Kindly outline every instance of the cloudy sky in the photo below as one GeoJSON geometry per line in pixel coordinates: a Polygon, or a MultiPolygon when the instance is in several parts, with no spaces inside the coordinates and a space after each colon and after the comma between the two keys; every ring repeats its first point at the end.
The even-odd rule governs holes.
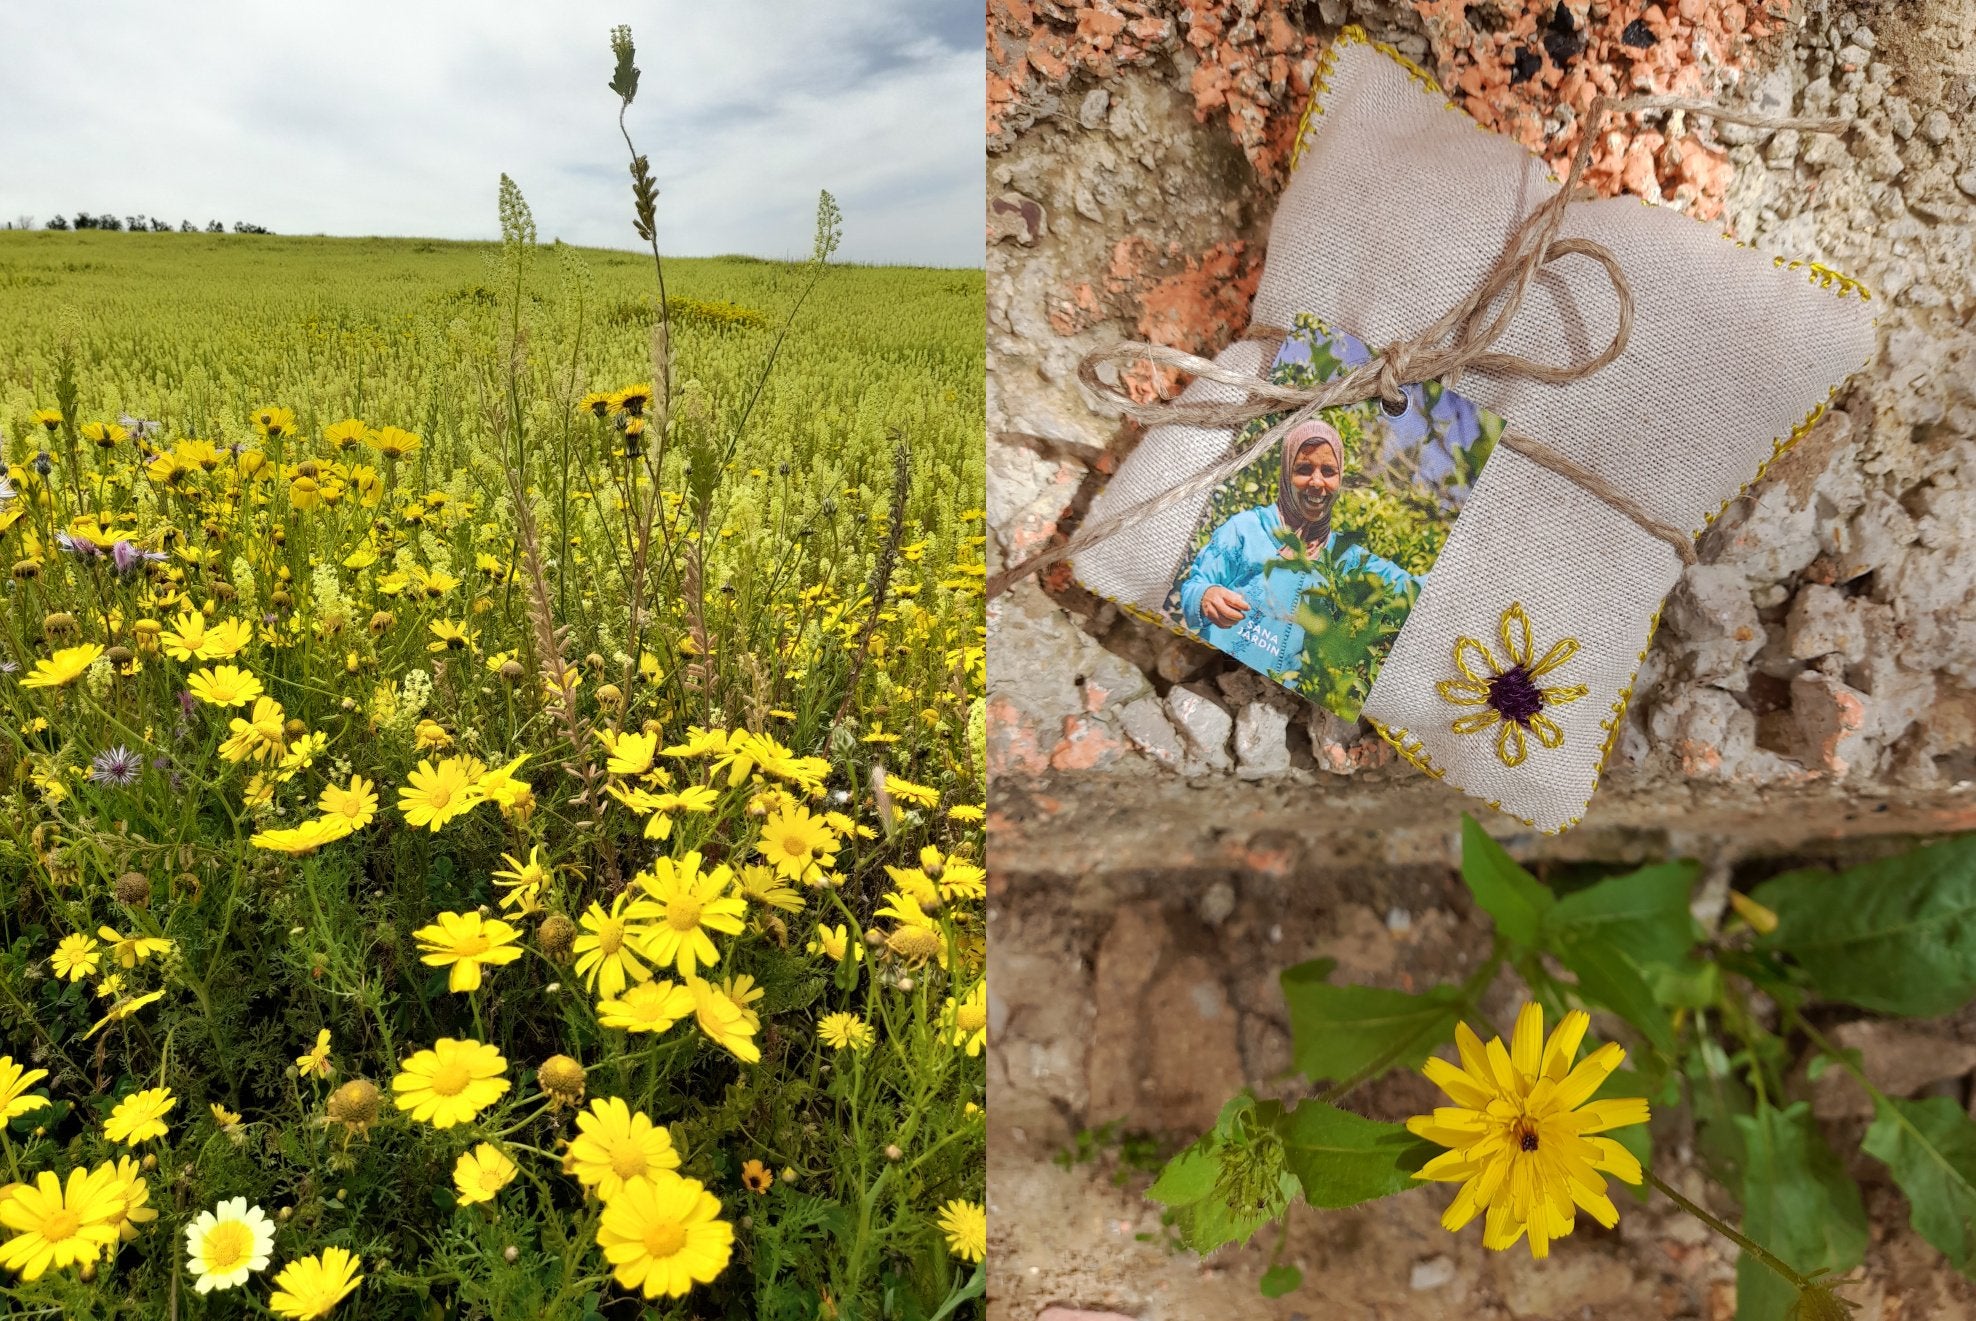
{"type": "Polygon", "coordinates": [[[660,181],[660,244],[669,254],[807,255],[818,189],[830,188],[845,213],[843,259],[978,267],[982,261],[983,21],[979,0],[345,0],[98,0],[76,5],[7,0],[0,7],[8,90],[0,122],[0,219],[91,211],[258,223],[281,233],[494,238],[498,176],[505,170],[523,187],[543,239],[633,247],[626,149],[617,131],[608,35],[614,23],[632,24],[643,79],[626,123],[660,181]]]}

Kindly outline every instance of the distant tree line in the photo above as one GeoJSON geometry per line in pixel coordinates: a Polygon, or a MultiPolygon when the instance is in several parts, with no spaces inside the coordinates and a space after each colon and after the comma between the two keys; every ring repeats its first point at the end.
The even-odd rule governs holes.
{"type": "MultiPolygon", "coordinates": [[[[97,230],[166,233],[175,231],[169,221],[140,214],[122,217],[107,213],[96,215],[79,211],[72,220],[59,215],[48,220],[44,228],[51,230],[97,230]]],[[[230,229],[237,234],[272,234],[271,230],[251,222],[235,221],[230,229]]],[[[227,233],[227,226],[215,218],[205,226],[203,232],[215,234],[227,233]]],[[[16,221],[7,223],[7,228],[32,229],[33,217],[23,216],[16,221]]],[[[202,232],[194,222],[184,219],[176,228],[176,232],[187,233],[202,232]]]]}

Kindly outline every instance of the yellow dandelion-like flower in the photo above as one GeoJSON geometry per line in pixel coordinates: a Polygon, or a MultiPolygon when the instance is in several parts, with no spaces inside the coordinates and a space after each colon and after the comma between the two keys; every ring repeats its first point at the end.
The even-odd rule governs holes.
{"type": "Polygon", "coordinates": [[[683,1296],[697,1284],[709,1283],[720,1275],[730,1260],[734,1235],[732,1225],[719,1219],[720,1203],[700,1182],[666,1171],[650,1179],[632,1179],[615,1198],[607,1200],[596,1237],[619,1285],[650,1298],[683,1296]]]}
{"type": "Polygon", "coordinates": [[[1621,1046],[1610,1042],[1572,1064],[1590,1020],[1583,1011],[1569,1012],[1546,1041],[1541,1007],[1531,1002],[1520,1011],[1509,1047],[1498,1037],[1485,1044],[1464,1024],[1457,1025],[1458,1065],[1430,1057],[1423,1071],[1455,1104],[1406,1121],[1409,1131],[1448,1150],[1427,1163],[1414,1177],[1462,1185],[1441,1220],[1453,1232],[1486,1211],[1484,1245],[1495,1250],[1509,1249],[1527,1232],[1533,1257],[1544,1258],[1553,1240],[1573,1232],[1576,1207],[1610,1229],[1619,1216],[1606,1192],[1601,1170],[1635,1186],[1642,1182],[1641,1164],[1617,1141],[1599,1134],[1649,1120],[1648,1103],[1642,1098],[1589,1099],[1626,1056],[1621,1046]]]}
{"type": "Polygon", "coordinates": [[[608,1203],[630,1179],[655,1177],[661,1173],[677,1169],[681,1162],[668,1128],[656,1124],[644,1113],[632,1110],[622,1098],[598,1097],[576,1115],[577,1136],[567,1146],[565,1170],[608,1203]]]}
{"type": "Polygon", "coordinates": [[[986,1251],[986,1226],[985,1205],[957,1198],[948,1202],[942,1207],[937,1223],[946,1239],[952,1255],[968,1261],[980,1262],[984,1259],[986,1251]]]}
{"type": "Polygon", "coordinates": [[[483,1142],[458,1158],[452,1175],[460,1204],[467,1205],[490,1201],[517,1175],[517,1167],[509,1157],[492,1143],[483,1142]]]}
{"type": "Polygon", "coordinates": [[[1502,612],[1499,631],[1503,663],[1480,641],[1462,635],[1454,643],[1453,660],[1462,677],[1438,682],[1437,693],[1451,704],[1483,708],[1452,722],[1452,731],[1461,735],[1497,729],[1495,751],[1502,764],[1511,768],[1524,762],[1528,752],[1526,734],[1547,750],[1562,745],[1564,730],[1543,713],[1549,708],[1580,700],[1590,692],[1586,685],[1540,687],[1538,680],[1567,663],[1580,647],[1576,638],[1562,639],[1535,661],[1531,625],[1522,604],[1513,602],[1502,612]]]}
{"type": "Polygon", "coordinates": [[[498,918],[484,918],[477,910],[462,912],[441,912],[434,923],[412,932],[421,949],[421,961],[429,967],[450,967],[449,990],[456,992],[474,991],[482,985],[482,967],[506,965],[521,958],[520,931],[498,918]]]}
{"type": "Polygon", "coordinates": [[[808,953],[823,953],[840,965],[848,957],[855,963],[863,958],[863,947],[861,943],[852,939],[846,924],[831,926],[820,924],[816,927],[817,935],[806,947],[808,953]]]}
{"type": "Polygon", "coordinates": [[[442,1129],[470,1121],[508,1091],[511,1083],[503,1076],[507,1062],[496,1047],[468,1039],[440,1038],[431,1049],[421,1050],[403,1061],[391,1084],[397,1109],[410,1111],[414,1119],[442,1129]]]}

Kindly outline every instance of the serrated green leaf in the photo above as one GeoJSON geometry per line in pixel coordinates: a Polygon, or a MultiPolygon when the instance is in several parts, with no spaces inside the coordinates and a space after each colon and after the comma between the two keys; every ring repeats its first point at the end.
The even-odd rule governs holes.
{"type": "Polygon", "coordinates": [[[1676,1051],[1672,1025],[1665,1009],[1657,1000],[1638,969],[1625,951],[1603,938],[1592,938],[1560,945],[1555,952],[1559,960],[1576,975],[1580,993],[1619,1014],[1665,1055],[1676,1051]]]}
{"type": "Polygon", "coordinates": [[[1407,1131],[1404,1126],[1370,1120],[1317,1101],[1305,1101],[1282,1116],[1275,1127],[1284,1144],[1285,1166],[1300,1182],[1307,1202],[1322,1208],[1342,1208],[1421,1186],[1411,1176],[1440,1150],[1407,1131]]]}
{"type": "Polygon", "coordinates": [[[1313,1081],[1347,1078],[1383,1059],[1390,1068],[1417,1068],[1437,1045],[1450,1039],[1466,1004],[1457,987],[1437,986],[1420,995],[1363,986],[1333,986],[1326,981],[1334,965],[1331,960],[1318,960],[1286,969],[1280,979],[1288,1010],[1295,1066],[1313,1081]]]}
{"type": "Polygon", "coordinates": [[[1886,1164],[1910,1204],[1910,1218],[1915,1229],[1966,1275],[1976,1276],[1976,1126],[1959,1104],[1943,1096],[1913,1101],[1884,1097],[1876,1107],[1876,1117],[1860,1145],[1866,1152],[1886,1164]]]}
{"type": "Polygon", "coordinates": [[[1835,874],[1817,870],[1790,872],[1760,885],[1752,897],[1778,914],[1779,928],[1761,942],[1763,948],[1784,951],[1803,968],[1821,996],[1885,1013],[1925,1018],[1951,1013],[1976,996],[1976,837],[1975,833],[1835,874]]]}
{"type": "Polygon", "coordinates": [[[1556,901],[1553,895],[1501,847],[1471,816],[1463,815],[1462,876],[1479,905],[1492,917],[1498,930],[1509,940],[1525,948],[1540,945],[1544,917],[1556,901]]]}
{"type": "Polygon", "coordinates": [[[1219,1142],[1211,1133],[1176,1155],[1168,1162],[1146,1194],[1148,1199],[1168,1207],[1186,1206],[1205,1198],[1212,1191],[1219,1168],[1217,1154],[1219,1142]]]}
{"type": "MultiPolygon", "coordinates": [[[[1799,1102],[1781,1111],[1760,1102],[1754,1115],[1735,1117],[1744,1139],[1743,1233],[1804,1275],[1819,1270],[1842,1272],[1860,1264],[1868,1233],[1859,1191],[1818,1132],[1807,1102],[1799,1102]]],[[[1796,1289],[1747,1253],[1741,1255],[1737,1265],[1738,1321],[1781,1321],[1796,1300],[1796,1289]]]]}
{"type": "Polygon", "coordinates": [[[1651,866],[1610,878],[1556,900],[1543,917],[1543,937],[1551,947],[1598,938],[1626,951],[1635,963],[1680,964],[1695,941],[1698,932],[1688,904],[1700,867],[1693,862],[1675,862],[1651,866]]]}
{"type": "Polygon", "coordinates": [[[1302,1283],[1302,1272],[1293,1265],[1284,1264],[1272,1267],[1264,1273],[1259,1282],[1259,1288],[1262,1296],[1272,1299],[1282,1297],[1298,1289],[1302,1283]]]}

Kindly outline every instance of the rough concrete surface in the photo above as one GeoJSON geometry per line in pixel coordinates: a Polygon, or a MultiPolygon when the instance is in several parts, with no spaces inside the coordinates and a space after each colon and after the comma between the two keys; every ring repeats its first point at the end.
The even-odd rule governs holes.
{"type": "MultiPolygon", "coordinates": [[[[988,188],[990,516],[996,569],[1040,548],[1075,519],[1137,433],[1084,398],[1074,368],[1087,350],[1130,336],[1211,354],[1242,330],[1315,59],[1341,24],[1357,22],[1429,70],[1477,118],[1562,162],[1597,91],[1669,91],[1852,123],[1841,137],[1712,129],[1676,118],[1596,145],[1593,181],[1708,218],[1764,251],[1817,260],[1863,279],[1876,293],[1882,350],[1826,420],[1717,523],[1670,602],[1606,776],[1584,824],[1560,838],[1511,837],[1519,857],[1624,861],[1681,853],[1728,865],[1840,853],[1976,827],[1976,116],[1976,7],[1951,0],[1592,3],[1570,0],[990,0],[988,188]]],[[[1266,1253],[1233,1253],[1205,1264],[1165,1253],[1136,1181],[1046,1163],[1071,1134],[1111,1119],[1177,1136],[1240,1084],[1279,1068],[1283,1033],[1255,988],[1329,938],[1337,948],[1395,948],[1391,985],[1423,975],[1407,958],[1458,942],[1462,905],[1397,898],[1412,884],[1445,890],[1464,797],[1413,772],[1374,735],[1078,590],[1060,570],[990,605],[991,845],[1001,913],[991,942],[997,1015],[991,1314],[1027,1321],[1048,1304],[1144,1316],[1717,1316],[1728,1258],[1652,1210],[1632,1214],[1616,1235],[1583,1234],[1541,1274],[1438,1231],[1432,1194],[1294,1225],[1290,1242],[1344,1291],[1264,1303],[1253,1288],[1266,1253]],[[1235,887],[1237,916],[1210,923],[1196,905],[1218,885],[1235,887]],[[1397,947],[1385,919],[1396,908],[1415,914],[1397,947]],[[1160,951],[1104,957],[1114,935],[1160,951]]],[[[1868,1185],[1876,1228],[1862,1316],[1976,1315],[1884,1185],[1868,1185]]],[[[1145,371],[1127,381],[1141,397],[1175,392],[1179,382],[1145,371]]]]}

